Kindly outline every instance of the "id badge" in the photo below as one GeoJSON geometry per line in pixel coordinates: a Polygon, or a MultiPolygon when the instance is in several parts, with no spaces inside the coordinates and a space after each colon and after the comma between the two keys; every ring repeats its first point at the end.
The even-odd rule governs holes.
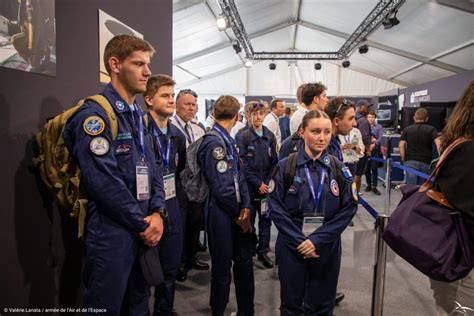
{"type": "Polygon", "coordinates": [[[239,184],[238,180],[238,176],[234,176],[234,183],[236,195],[237,202],[240,203],[241,203],[241,198],[239,184]]]}
{"type": "Polygon", "coordinates": [[[268,213],[268,205],[267,198],[262,198],[264,199],[261,199],[260,209],[260,213],[262,216],[266,216],[268,213]]]}
{"type": "Polygon", "coordinates": [[[149,186],[149,170],[147,166],[145,165],[137,165],[136,168],[136,178],[137,196],[137,200],[141,201],[150,199],[149,186]]]}
{"type": "Polygon", "coordinates": [[[165,194],[165,200],[167,200],[176,197],[176,191],[175,178],[175,174],[173,173],[169,173],[171,174],[164,175],[163,178],[165,194]]]}
{"type": "Polygon", "coordinates": [[[306,237],[312,233],[317,229],[322,226],[324,220],[324,216],[309,216],[303,218],[303,233],[306,237]]]}

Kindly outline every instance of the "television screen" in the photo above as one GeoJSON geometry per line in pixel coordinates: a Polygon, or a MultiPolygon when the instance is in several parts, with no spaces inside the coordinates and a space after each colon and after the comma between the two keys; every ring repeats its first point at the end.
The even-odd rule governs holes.
{"type": "Polygon", "coordinates": [[[380,121],[390,121],[391,119],[391,114],[392,110],[390,109],[380,109],[378,110],[377,111],[377,120],[380,121]]]}

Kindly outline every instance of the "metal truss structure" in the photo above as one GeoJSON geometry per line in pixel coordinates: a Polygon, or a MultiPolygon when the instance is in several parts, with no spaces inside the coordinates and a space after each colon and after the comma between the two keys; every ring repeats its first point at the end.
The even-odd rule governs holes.
{"type": "Polygon", "coordinates": [[[260,60],[339,60],[346,59],[354,49],[358,47],[360,43],[364,42],[371,33],[380,26],[385,19],[392,13],[397,11],[400,6],[406,1],[404,0],[380,0],[375,7],[350,36],[337,52],[255,52],[252,47],[248,35],[242,22],[236,6],[234,0],[218,0],[223,15],[229,23],[237,40],[244,51],[247,59],[260,60]]]}

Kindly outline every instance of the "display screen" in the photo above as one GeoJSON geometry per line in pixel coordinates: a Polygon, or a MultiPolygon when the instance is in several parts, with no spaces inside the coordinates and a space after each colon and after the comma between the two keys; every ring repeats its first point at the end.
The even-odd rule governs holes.
{"type": "Polygon", "coordinates": [[[393,112],[389,109],[380,109],[378,110],[377,111],[377,119],[380,121],[386,121],[391,120],[391,112],[393,112]]]}

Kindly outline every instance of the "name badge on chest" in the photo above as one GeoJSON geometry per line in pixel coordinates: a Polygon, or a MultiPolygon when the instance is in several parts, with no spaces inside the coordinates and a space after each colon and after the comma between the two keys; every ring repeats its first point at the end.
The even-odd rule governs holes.
{"type": "Polygon", "coordinates": [[[164,174],[163,179],[165,194],[165,200],[167,200],[176,197],[176,190],[175,179],[175,175],[174,173],[170,173],[170,174],[165,175],[164,174]]]}
{"type": "Polygon", "coordinates": [[[305,236],[306,237],[310,235],[312,233],[317,229],[323,225],[324,217],[322,216],[307,216],[303,218],[303,226],[302,231],[305,236]]]}
{"type": "Polygon", "coordinates": [[[149,170],[147,165],[143,163],[136,166],[136,178],[137,196],[137,200],[141,201],[150,199],[149,186],[149,170]]]}

